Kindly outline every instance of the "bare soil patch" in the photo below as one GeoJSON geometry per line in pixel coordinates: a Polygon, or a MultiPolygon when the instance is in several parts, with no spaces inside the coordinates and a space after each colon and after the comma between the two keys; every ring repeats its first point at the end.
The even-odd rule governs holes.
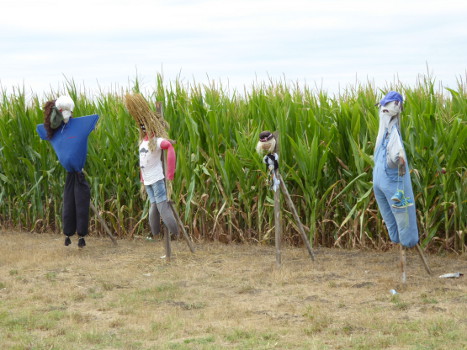
{"type": "Polygon", "coordinates": [[[286,247],[283,251],[283,266],[276,268],[274,247],[258,245],[227,245],[216,243],[198,243],[193,255],[184,241],[173,242],[174,259],[169,263],[160,258],[164,253],[162,241],[149,242],[141,238],[119,241],[115,247],[108,238],[89,237],[85,249],[78,249],[76,236],[71,246],[64,247],[64,236],[13,232],[0,232],[0,343],[3,349],[332,349],[461,349],[467,347],[467,292],[466,277],[455,279],[439,279],[439,275],[449,272],[467,272],[466,256],[427,256],[434,276],[428,276],[415,249],[407,253],[408,284],[400,284],[399,251],[396,247],[386,252],[328,249],[315,249],[316,261],[312,263],[305,248],[286,247]],[[390,289],[394,289],[399,293],[391,296],[390,289]]]}

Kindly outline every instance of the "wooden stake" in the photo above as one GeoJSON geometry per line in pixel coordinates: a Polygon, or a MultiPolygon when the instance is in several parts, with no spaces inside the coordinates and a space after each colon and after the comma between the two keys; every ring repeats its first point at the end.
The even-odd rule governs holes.
{"type": "MultiPolygon", "coordinates": [[[[282,237],[281,231],[280,208],[280,191],[281,190],[277,189],[274,192],[274,211],[275,233],[275,237],[276,259],[276,264],[279,268],[281,265],[281,235],[282,237]]],[[[276,169],[275,174],[276,178],[278,178],[279,174],[277,170],[276,169]]]]}
{"type": "Polygon", "coordinates": [[[432,273],[430,269],[426,259],[424,255],[423,251],[418,243],[416,246],[417,251],[419,255],[422,260],[423,263],[426,271],[430,276],[432,273]]]}
{"type": "Polygon", "coordinates": [[[298,227],[299,231],[306,246],[309,254],[312,260],[314,261],[314,254],[312,250],[311,246],[300,219],[292,200],[283,180],[280,175],[278,171],[277,170],[276,175],[277,177],[280,182],[280,187],[286,199],[288,205],[293,215],[298,227]]]}
{"type": "Polygon", "coordinates": [[[186,231],[184,225],[179,216],[177,211],[175,209],[172,201],[168,201],[169,204],[172,209],[175,219],[176,217],[177,222],[183,233],[183,235],[189,247],[191,252],[194,253],[195,251],[193,244],[190,237],[186,231]]]}
{"type": "Polygon", "coordinates": [[[402,283],[406,284],[406,250],[401,244],[400,247],[400,264],[402,275],[402,283]]]}
{"type": "Polygon", "coordinates": [[[170,232],[167,228],[164,233],[164,239],[165,253],[165,257],[167,262],[170,262],[171,258],[171,241],[170,232]]]}
{"type": "MultiPolygon", "coordinates": [[[[117,245],[117,243],[116,239],[112,234],[106,223],[93,204],[91,200],[90,201],[90,206],[92,210],[96,216],[98,220],[104,228],[104,229],[109,237],[110,237],[114,245],[117,245]]],[[[85,170],[83,168],[83,174],[86,176],[84,177],[89,177],[89,176],[85,170]]]]}
{"type": "MultiPolygon", "coordinates": [[[[184,237],[189,247],[191,252],[194,253],[195,251],[191,240],[188,234],[185,229],[184,225],[180,217],[174,207],[173,203],[171,199],[173,191],[172,188],[172,183],[165,181],[166,189],[167,201],[172,211],[180,229],[182,230],[184,237]]],[[[165,243],[166,255],[170,259],[171,251],[170,238],[170,234],[168,239],[168,241],[166,237],[165,243]]],[[[164,119],[163,114],[162,102],[158,101],[156,103],[156,110],[163,120],[164,119]]],[[[164,175],[166,170],[166,156],[163,152],[162,157],[164,175]]]]}
{"type": "Polygon", "coordinates": [[[110,230],[101,216],[98,212],[94,205],[93,204],[91,200],[90,202],[90,206],[96,216],[98,220],[104,228],[104,229],[109,237],[110,237],[114,245],[117,245],[117,243],[116,239],[112,234],[110,230]]]}

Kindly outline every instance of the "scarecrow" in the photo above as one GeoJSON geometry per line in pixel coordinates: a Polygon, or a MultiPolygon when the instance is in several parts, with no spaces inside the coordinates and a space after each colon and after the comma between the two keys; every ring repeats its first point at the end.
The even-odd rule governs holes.
{"type": "Polygon", "coordinates": [[[410,248],[416,246],[419,240],[413,193],[406,154],[404,148],[400,131],[400,114],[403,108],[403,97],[398,93],[392,90],[378,103],[379,107],[379,129],[375,146],[373,178],[374,192],[380,211],[388,230],[391,241],[395,243],[399,243],[404,247],[410,248]]]}
{"type": "Polygon", "coordinates": [[[402,275],[402,282],[406,283],[406,249],[416,247],[427,273],[431,275],[431,271],[421,248],[418,243],[419,239],[414,198],[407,159],[402,140],[400,129],[400,115],[403,109],[403,97],[398,92],[390,91],[380,102],[376,104],[379,108],[379,129],[375,146],[373,178],[373,190],[382,216],[388,230],[391,241],[395,243],[400,243],[401,252],[400,263],[402,275]]]}
{"type": "Polygon", "coordinates": [[[163,154],[163,150],[167,151],[166,171],[168,180],[173,180],[174,176],[176,160],[175,151],[173,145],[174,141],[168,139],[166,128],[168,128],[168,124],[162,117],[151,110],[147,102],[141,94],[127,94],[125,97],[125,104],[130,114],[134,119],[138,126],[139,130],[139,157],[141,180],[144,186],[150,201],[149,220],[152,236],[155,237],[160,233],[160,223],[161,217],[163,222],[170,232],[173,239],[177,238],[179,234],[178,224],[176,219],[176,215],[170,201],[170,194],[167,189],[165,180],[163,154]]]}
{"type": "Polygon", "coordinates": [[[37,132],[42,139],[50,142],[61,164],[67,171],[66,183],[64,188],[62,213],[63,229],[65,236],[65,246],[71,245],[70,237],[78,233],[78,248],[86,246],[85,237],[88,233],[90,200],[90,188],[84,176],[83,171],[87,155],[87,142],[89,134],[93,131],[98,120],[99,115],[93,115],[77,118],[72,118],[74,103],[69,96],[60,96],[57,100],[47,101],[44,107],[44,124],[37,125],[37,132]]]}
{"type": "Polygon", "coordinates": [[[281,190],[285,198],[288,206],[292,213],[299,231],[305,244],[311,259],[314,260],[314,254],[307,236],[305,232],[297,211],[283,180],[279,172],[279,161],[278,132],[263,131],[259,135],[259,139],[256,146],[256,150],[259,155],[262,156],[263,161],[266,165],[266,171],[269,172],[271,179],[271,188],[274,192],[274,211],[275,233],[276,257],[276,263],[279,267],[281,264],[281,244],[282,234],[280,214],[280,194],[281,190]]]}
{"type": "Polygon", "coordinates": [[[278,171],[279,165],[278,160],[279,162],[278,150],[277,133],[272,133],[269,131],[264,131],[260,133],[258,142],[256,148],[257,153],[261,155],[265,154],[262,162],[266,164],[266,171],[271,174],[272,182],[271,188],[275,192],[279,187],[280,181],[276,175],[278,171]]]}

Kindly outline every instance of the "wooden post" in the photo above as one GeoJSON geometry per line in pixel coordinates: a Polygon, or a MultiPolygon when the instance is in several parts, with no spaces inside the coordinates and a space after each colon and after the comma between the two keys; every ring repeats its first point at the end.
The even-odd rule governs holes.
{"type": "Polygon", "coordinates": [[[167,262],[170,262],[171,258],[171,241],[170,232],[167,228],[164,233],[164,241],[165,253],[165,257],[167,262]]]}
{"type": "MultiPolygon", "coordinates": [[[[165,181],[166,189],[167,201],[172,211],[180,229],[181,229],[184,237],[189,247],[191,252],[194,253],[195,251],[191,240],[184,227],[184,225],[179,216],[177,211],[175,209],[173,203],[171,199],[173,191],[172,188],[172,184],[165,181]]],[[[166,233],[165,238],[165,244],[166,256],[169,262],[170,261],[171,251],[171,242],[170,234],[166,233]]],[[[156,104],[156,110],[159,115],[163,118],[163,111],[161,102],[157,101],[156,104]]],[[[166,167],[166,156],[163,152],[162,157],[163,169],[165,175],[166,167]]]]}
{"type": "Polygon", "coordinates": [[[103,219],[100,215],[95,207],[92,202],[91,200],[90,202],[90,206],[96,216],[98,220],[104,228],[104,229],[109,237],[110,237],[114,245],[117,245],[117,243],[116,239],[112,234],[110,230],[103,219]]]}
{"type": "MultiPolygon", "coordinates": [[[[117,245],[117,243],[116,239],[112,234],[106,223],[96,208],[93,204],[91,200],[90,201],[90,207],[96,216],[98,220],[104,228],[104,229],[109,237],[110,237],[114,245],[117,245]]],[[[90,177],[89,176],[85,170],[83,168],[83,173],[86,177],[90,177]]]]}
{"type": "Polygon", "coordinates": [[[400,264],[402,275],[402,283],[405,284],[406,282],[406,250],[401,244],[400,246],[400,264]]]}
{"type": "Polygon", "coordinates": [[[420,257],[421,258],[424,265],[425,269],[430,276],[432,273],[428,265],[427,261],[419,244],[417,244],[416,247],[418,253],[420,257]]]}
{"type": "Polygon", "coordinates": [[[309,254],[312,260],[314,261],[314,254],[311,247],[310,243],[307,237],[300,219],[292,200],[283,180],[280,176],[279,172],[277,170],[276,177],[277,175],[279,182],[280,180],[280,187],[286,199],[288,205],[293,215],[300,233],[305,244],[307,248],[309,254]]]}
{"type": "MultiPolygon", "coordinates": [[[[280,190],[278,187],[274,192],[274,211],[275,233],[275,237],[276,259],[276,264],[279,268],[281,265],[281,240],[282,236],[281,232],[281,228],[280,205],[280,190]]],[[[274,171],[276,178],[278,178],[278,171],[276,170],[274,171]]]]}
{"type": "Polygon", "coordinates": [[[195,251],[193,244],[190,237],[186,231],[184,225],[179,216],[177,211],[175,209],[172,201],[169,201],[169,204],[172,209],[174,216],[176,219],[178,224],[182,231],[184,237],[189,247],[191,252],[194,253],[195,251]]]}

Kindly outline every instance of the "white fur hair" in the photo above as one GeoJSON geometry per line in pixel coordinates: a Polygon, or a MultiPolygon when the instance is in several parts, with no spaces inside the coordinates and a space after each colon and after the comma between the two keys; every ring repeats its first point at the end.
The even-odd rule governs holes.
{"type": "Polygon", "coordinates": [[[72,114],[74,107],[74,103],[72,99],[68,96],[62,95],[56,100],[55,104],[56,108],[60,110],[62,113],[64,120],[66,124],[69,120],[72,114]]]}

